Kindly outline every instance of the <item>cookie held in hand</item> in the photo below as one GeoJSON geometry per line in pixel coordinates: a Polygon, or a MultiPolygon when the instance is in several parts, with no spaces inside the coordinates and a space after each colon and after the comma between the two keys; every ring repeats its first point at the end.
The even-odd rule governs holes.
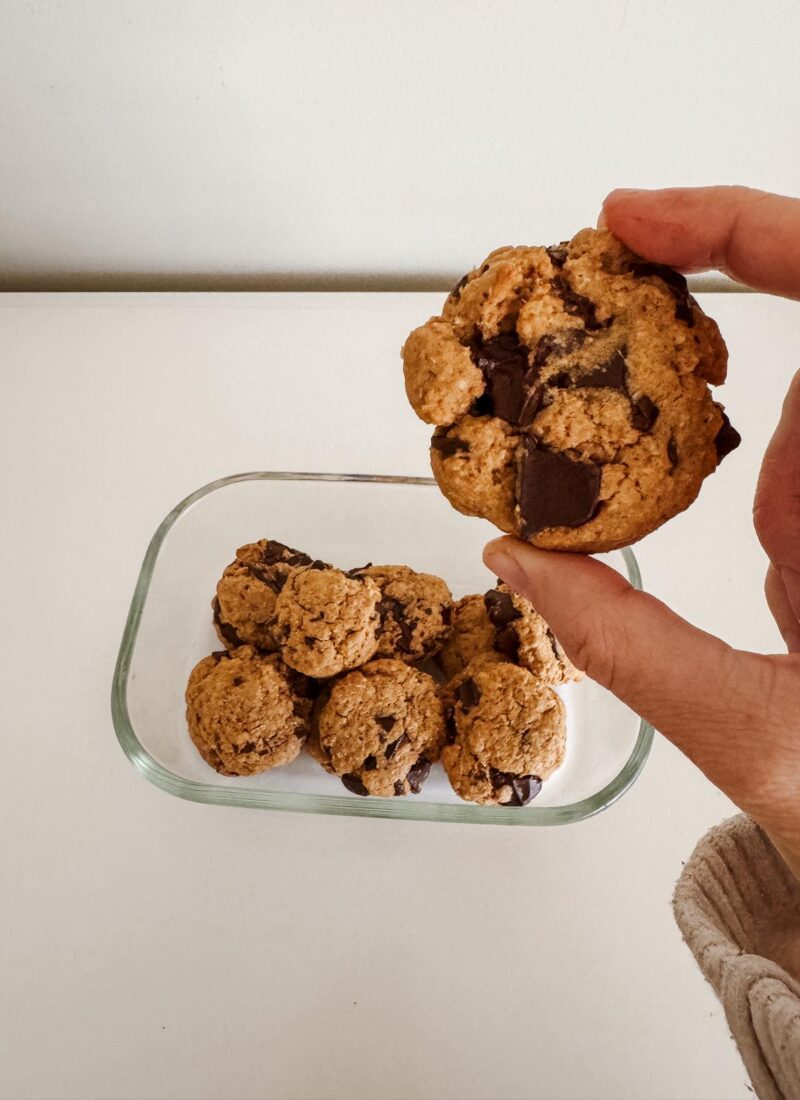
{"type": "Polygon", "coordinates": [[[607,230],[585,230],[557,248],[501,248],[461,280],[448,297],[442,313],[411,333],[403,349],[406,391],[418,416],[437,426],[431,445],[432,470],[443,492],[458,511],[487,518],[500,528],[544,548],[589,552],[611,550],[636,541],[691,504],[708,474],[740,440],[708,388],[725,380],[728,353],[715,322],[706,316],[688,292],[684,278],[671,269],[641,261],[607,230]]]}

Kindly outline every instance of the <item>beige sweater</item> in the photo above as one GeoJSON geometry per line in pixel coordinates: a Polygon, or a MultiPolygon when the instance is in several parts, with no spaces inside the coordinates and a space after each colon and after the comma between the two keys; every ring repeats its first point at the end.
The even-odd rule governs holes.
{"type": "Polygon", "coordinates": [[[713,830],[698,844],[677,885],[673,901],[676,919],[686,942],[718,996],[759,1100],[800,1100],[800,884],[787,869],[773,846],[752,819],[739,815],[713,830]]]}

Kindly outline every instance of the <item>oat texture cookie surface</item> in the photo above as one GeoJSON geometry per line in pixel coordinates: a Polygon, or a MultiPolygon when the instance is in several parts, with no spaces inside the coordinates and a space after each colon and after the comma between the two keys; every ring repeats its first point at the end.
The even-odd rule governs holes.
{"type": "Polygon", "coordinates": [[[542,784],[563,762],[566,739],[565,707],[563,701],[551,688],[544,685],[528,670],[490,653],[477,656],[451,683],[444,696],[450,715],[449,742],[442,751],[442,762],[451,784],[460,798],[483,804],[523,806],[540,792],[542,784]]]}
{"type": "Polygon", "coordinates": [[[431,446],[431,464],[440,488],[458,511],[487,518],[501,529],[545,548],[589,552],[607,551],[634,542],[691,504],[705,479],[740,439],[708,388],[725,380],[728,353],[717,326],[692,299],[681,274],[639,259],[608,231],[587,229],[556,247],[509,247],[496,250],[452,290],[441,313],[410,334],[403,349],[406,392],[418,416],[436,426],[431,446]]]}
{"type": "Polygon", "coordinates": [[[309,681],[287,667],[277,655],[262,654],[249,645],[234,650],[215,653],[201,660],[191,672],[186,690],[187,721],[191,738],[204,760],[219,773],[229,776],[252,775],[290,762],[296,758],[308,735],[312,702],[309,681]]]}
{"type": "Polygon", "coordinates": [[[236,558],[224,571],[218,583],[212,606],[215,629],[221,642],[230,649],[247,644],[266,651],[278,650],[278,639],[275,632],[275,607],[278,595],[290,572],[297,567],[311,565],[312,557],[275,540],[263,539],[243,546],[236,551],[236,558]]]}
{"type": "Polygon", "coordinates": [[[440,650],[449,636],[452,610],[452,596],[446,583],[435,575],[416,572],[406,565],[371,565],[352,571],[351,576],[368,577],[378,585],[381,593],[379,612],[381,621],[376,656],[399,659],[412,662],[432,656],[440,650]]]}
{"type": "Polygon", "coordinates": [[[391,797],[418,793],[429,773],[431,764],[438,760],[446,733],[443,702],[434,680],[427,674],[402,661],[391,659],[376,659],[326,686],[317,706],[316,716],[308,750],[328,771],[339,776],[346,788],[355,794],[391,797]]]}
{"type": "Polygon", "coordinates": [[[328,678],[367,662],[376,652],[381,621],[379,607],[382,592],[370,577],[352,576],[317,561],[310,565],[293,570],[280,591],[275,606],[276,630],[282,657],[289,666],[306,675],[317,678],[328,678]]]}

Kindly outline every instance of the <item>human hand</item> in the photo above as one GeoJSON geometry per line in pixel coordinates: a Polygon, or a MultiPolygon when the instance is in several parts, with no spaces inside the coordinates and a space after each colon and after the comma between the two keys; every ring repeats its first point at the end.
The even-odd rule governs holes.
{"type": "MultiPolygon", "coordinates": [[[[542,551],[509,536],[492,541],[483,555],[489,568],[533,603],[550,625],[573,662],[635,710],[678,746],[715,784],[764,828],[795,874],[800,878],[800,503],[800,371],[787,392],[780,421],[763,460],[753,511],[756,532],[769,560],[765,586],[767,601],[790,653],[768,656],[737,650],[686,622],[654,597],[634,589],[618,573],[594,559],[578,555],[542,551]]],[[[612,192],[604,203],[601,221],[642,258],[691,272],[715,268],[756,289],[800,299],[800,201],[733,186],[707,188],[612,192]]]]}

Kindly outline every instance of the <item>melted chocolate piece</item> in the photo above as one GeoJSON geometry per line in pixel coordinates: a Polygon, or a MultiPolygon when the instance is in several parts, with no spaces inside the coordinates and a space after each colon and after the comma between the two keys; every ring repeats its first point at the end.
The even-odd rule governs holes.
{"type": "Polygon", "coordinates": [[[351,774],[344,774],[341,778],[342,783],[348,791],[357,795],[364,796],[368,796],[369,792],[361,779],[357,775],[351,774]]]}
{"type": "Polygon", "coordinates": [[[430,762],[422,755],[408,772],[406,778],[412,793],[417,794],[421,789],[430,772],[431,766],[430,762]]]}
{"type": "Polygon", "coordinates": [[[363,766],[364,770],[371,771],[377,769],[377,759],[374,755],[370,754],[364,759],[363,766]]]}
{"type": "Polygon", "coordinates": [[[448,605],[443,605],[441,612],[441,616],[443,624],[447,626],[451,625],[452,615],[452,607],[448,605]]]}
{"type": "Polygon", "coordinates": [[[597,320],[595,304],[588,298],[574,290],[562,276],[556,276],[552,281],[552,287],[561,298],[566,312],[581,319],[587,331],[594,331],[607,327],[609,322],[601,322],[597,320]]]}
{"type": "Polygon", "coordinates": [[[494,642],[494,649],[505,656],[510,660],[516,662],[519,656],[520,642],[519,635],[516,627],[511,624],[497,631],[494,642]]]}
{"type": "Polygon", "coordinates": [[[469,452],[470,448],[469,443],[457,437],[449,437],[444,434],[439,434],[438,428],[431,439],[431,448],[446,456],[450,456],[459,452],[469,452]]]}
{"type": "Polygon", "coordinates": [[[511,799],[501,804],[507,806],[523,806],[530,802],[542,789],[542,780],[536,775],[524,775],[520,776],[490,768],[489,773],[493,789],[498,790],[506,786],[511,787],[512,792],[511,799]]]}
{"type": "Polygon", "coordinates": [[[409,739],[406,734],[402,734],[399,738],[387,745],[384,751],[384,755],[386,759],[392,759],[399,748],[405,743],[409,742],[409,739]]]}
{"type": "Polygon", "coordinates": [[[328,568],[326,564],[319,559],[313,560],[309,566],[309,568],[313,570],[322,571],[328,568]]]}
{"type": "Polygon", "coordinates": [[[390,732],[396,723],[396,717],[389,715],[377,716],[375,718],[376,723],[386,732],[390,732]]]}
{"type": "Polygon", "coordinates": [[[562,371],[548,379],[548,384],[551,388],[562,389],[570,388],[573,384],[572,376],[567,371],[562,371]]]}
{"type": "Polygon", "coordinates": [[[246,568],[251,575],[276,593],[280,593],[286,582],[288,575],[286,572],[276,572],[268,566],[263,566],[250,564],[246,564],[246,568]]]}
{"type": "Polygon", "coordinates": [[[562,241],[557,245],[551,246],[546,249],[548,255],[553,265],[560,268],[563,267],[568,257],[568,249],[569,241],[562,241]]]}
{"type": "Polygon", "coordinates": [[[627,363],[622,349],[616,349],[608,360],[589,372],[576,378],[575,385],[579,387],[596,388],[611,388],[627,394],[627,363]]]}
{"type": "Polygon", "coordinates": [[[540,368],[551,358],[561,358],[573,352],[583,345],[588,335],[585,330],[576,328],[543,335],[538,341],[534,352],[533,365],[540,368]]]}
{"type": "Polygon", "coordinates": [[[405,793],[405,789],[404,784],[402,780],[397,780],[394,784],[394,792],[395,796],[403,796],[405,793]]]}
{"type": "Polygon", "coordinates": [[[521,532],[525,538],[531,538],[546,527],[579,527],[593,517],[598,501],[600,485],[600,467],[593,463],[576,461],[563,454],[542,449],[532,440],[527,440],[524,454],[520,463],[518,498],[521,521],[521,532]]]}
{"type": "Polygon", "coordinates": [[[672,467],[676,467],[678,463],[678,451],[675,439],[671,436],[667,445],[667,455],[672,467]]]}
{"type": "Polygon", "coordinates": [[[537,384],[539,369],[529,365],[527,347],[521,344],[515,332],[507,332],[485,341],[478,337],[474,338],[469,345],[472,359],[484,376],[486,391],[472,406],[480,413],[494,415],[512,424],[524,427],[531,423],[541,405],[543,391],[537,384]]]}
{"type": "Polygon", "coordinates": [[[511,595],[507,593],[494,589],[487,592],[484,596],[484,603],[491,623],[496,627],[501,628],[522,617],[522,613],[515,607],[511,595]]]}
{"type": "Polygon", "coordinates": [[[717,457],[719,462],[731,452],[737,448],[741,442],[741,435],[731,424],[729,419],[724,411],[720,408],[723,419],[723,423],[714,441],[717,457]]]}
{"type": "Polygon", "coordinates": [[[651,430],[657,419],[659,414],[659,407],[646,395],[642,395],[631,403],[631,422],[633,427],[638,431],[645,432],[651,430]]]}
{"type": "Polygon", "coordinates": [[[214,651],[210,656],[214,659],[216,664],[217,664],[224,659],[230,659],[231,655],[229,651],[225,650],[220,651],[214,651]]]}
{"type": "Polygon", "coordinates": [[[377,606],[383,628],[389,620],[393,621],[399,629],[400,636],[396,643],[397,648],[404,652],[410,652],[413,627],[406,618],[404,605],[398,599],[383,595],[377,606]]]}
{"type": "Polygon", "coordinates": [[[291,566],[309,565],[312,559],[306,554],[275,540],[268,540],[267,544],[262,551],[262,562],[266,565],[274,565],[278,563],[284,563],[291,566]]]}
{"type": "Polygon", "coordinates": [[[449,293],[448,297],[456,301],[460,298],[461,291],[466,284],[469,278],[469,273],[468,273],[461,277],[449,293]]]}
{"type": "Polygon", "coordinates": [[[215,597],[212,605],[214,622],[224,640],[236,648],[245,644],[238,634],[234,627],[222,620],[221,616],[219,600],[215,597]]]}
{"type": "Polygon", "coordinates": [[[456,695],[459,702],[465,714],[480,702],[481,695],[480,690],[472,679],[467,679],[457,688],[456,695]]]}
{"type": "Polygon", "coordinates": [[[372,566],[373,562],[367,562],[364,566],[351,569],[346,572],[346,576],[352,579],[363,579],[362,575],[364,571],[372,566]]]}

